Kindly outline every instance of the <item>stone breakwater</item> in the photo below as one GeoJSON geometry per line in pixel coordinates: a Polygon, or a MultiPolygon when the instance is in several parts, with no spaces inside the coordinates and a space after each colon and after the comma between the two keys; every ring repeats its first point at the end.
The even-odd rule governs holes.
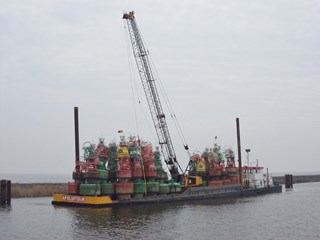
{"type": "Polygon", "coordinates": [[[58,193],[67,194],[67,183],[13,183],[11,187],[12,189],[12,198],[33,197],[44,197],[51,196],[55,193],[58,193]]]}
{"type": "MultiPolygon", "coordinates": [[[[12,198],[33,197],[44,197],[51,196],[56,193],[67,194],[67,183],[12,183],[12,198]]],[[[320,182],[320,175],[293,175],[293,183],[295,184],[299,183],[314,182],[320,182]]],[[[274,182],[276,182],[280,184],[284,184],[285,178],[284,176],[275,176],[277,177],[273,177],[274,182]]]]}
{"type": "MultiPolygon", "coordinates": [[[[293,175],[293,184],[299,183],[316,182],[320,182],[320,175],[293,175]]],[[[277,177],[273,177],[273,181],[278,183],[280,184],[284,184],[285,182],[285,176],[275,176],[277,177]]]]}

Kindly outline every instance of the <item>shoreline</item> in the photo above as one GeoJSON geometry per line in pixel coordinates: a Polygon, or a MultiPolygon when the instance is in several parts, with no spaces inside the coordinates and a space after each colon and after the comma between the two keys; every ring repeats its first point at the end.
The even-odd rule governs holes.
{"type": "MultiPolygon", "coordinates": [[[[64,194],[68,194],[68,183],[12,183],[12,198],[18,198],[41,197],[47,197],[52,196],[57,193],[64,194]]],[[[313,182],[320,182],[320,174],[318,175],[293,175],[293,184],[313,182]]],[[[285,176],[277,176],[272,178],[275,183],[284,184],[285,176]]]]}
{"type": "Polygon", "coordinates": [[[12,198],[19,198],[40,197],[46,197],[51,196],[56,193],[68,194],[67,193],[68,183],[12,183],[11,188],[11,194],[12,198]]]}
{"type": "MultiPolygon", "coordinates": [[[[303,183],[314,182],[320,182],[320,174],[318,175],[293,175],[292,173],[293,179],[293,184],[303,183]]],[[[278,183],[280,184],[284,184],[285,182],[285,176],[273,176],[273,181],[278,183]]]]}

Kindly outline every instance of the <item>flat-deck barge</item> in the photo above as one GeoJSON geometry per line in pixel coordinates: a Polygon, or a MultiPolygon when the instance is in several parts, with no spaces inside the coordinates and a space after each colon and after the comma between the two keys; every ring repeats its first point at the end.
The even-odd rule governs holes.
{"type": "Polygon", "coordinates": [[[141,198],[126,200],[121,201],[113,200],[108,196],[95,197],[89,196],[79,196],[71,195],[55,194],[52,203],[53,205],[62,206],[90,207],[94,208],[113,207],[136,205],[179,202],[190,201],[214,200],[218,199],[246,197],[272,193],[282,193],[282,185],[276,185],[267,187],[250,189],[242,189],[239,183],[234,185],[224,186],[219,187],[211,186],[213,187],[207,186],[190,188],[179,194],[174,194],[154,196],[148,196],[141,198]]]}

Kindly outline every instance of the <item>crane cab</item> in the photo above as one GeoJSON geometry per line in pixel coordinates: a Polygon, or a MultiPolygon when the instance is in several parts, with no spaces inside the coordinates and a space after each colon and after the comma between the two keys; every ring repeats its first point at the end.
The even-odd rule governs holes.
{"type": "Polygon", "coordinates": [[[194,176],[184,175],[184,187],[193,187],[202,186],[203,180],[202,182],[202,177],[200,176],[194,176]]]}

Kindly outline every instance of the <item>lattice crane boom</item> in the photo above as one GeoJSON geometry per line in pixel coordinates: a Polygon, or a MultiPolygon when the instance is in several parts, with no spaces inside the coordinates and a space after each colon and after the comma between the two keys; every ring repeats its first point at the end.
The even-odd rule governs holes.
{"type": "Polygon", "coordinates": [[[168,167],[170,172],[173,179],[177,179],[179,174],[179,168],[182,173],[182,169],[177,161],[176,156],[166,121],[165,115],[162,108],[154,77],[149,59],[149,53],[144,44],[142,40],[141,35],[136,23],[134,13],[132,10],[131,12],[123,14],[123,19],[125,19],[127,23],[128,30],[136,63],[143,87],[147,100],[149,108],[155,128],[156,132],[164,159],[164,160],[168,167]]]}

